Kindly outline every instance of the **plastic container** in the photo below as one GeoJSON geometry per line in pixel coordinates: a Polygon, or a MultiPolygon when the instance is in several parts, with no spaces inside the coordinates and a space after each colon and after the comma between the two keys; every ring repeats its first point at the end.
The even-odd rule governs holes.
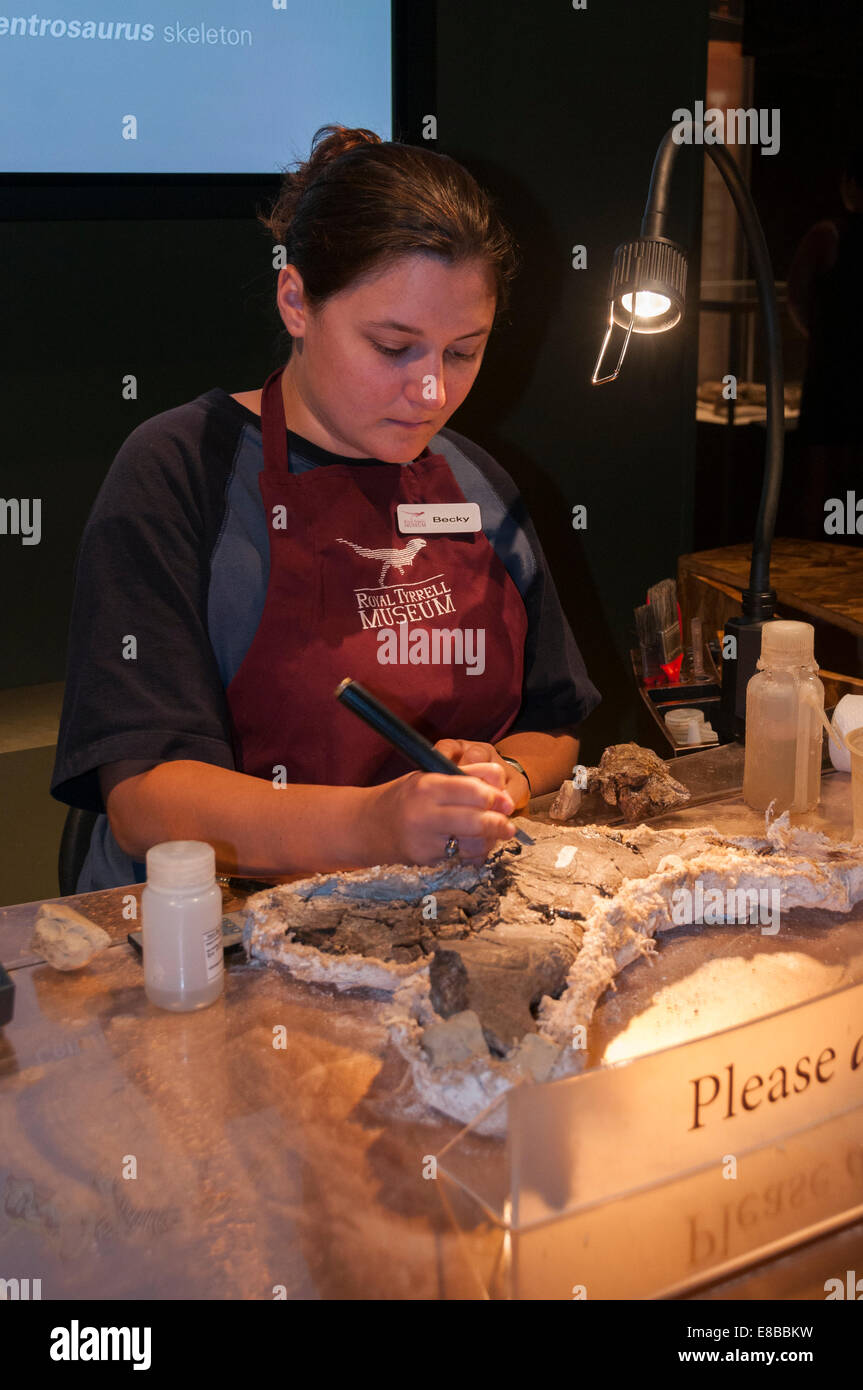
{"type": "Polygon", "coordinates": [[[756,674],[748,682],[746,700],[746,734],[743,797],[751,808],[764,811],[774,802],[774,814],[813,810],[820,798],[824,687],[818,676],[814,655],[814,627],[809,623],[775,620],[763,625],[761,653],[756,674]]]}
{"type": "MultiPolygon", "coordinates": [[[[850,733],[863,727],[863,696],[847,694],[841,697],[835,708],[831,723],[833,728],[847,738],[850,733]]],[[[834,768],[839,771],[851,772],[851,761],[849,752],[833,739],[829,739],[829,754],[834,768]]]]}
{"type": "Polygon", "coordinates": [[[718,735],[714,732],[710,723],[706,721],[701,710],[694,708],[675,708],[664,715],[666,727],[677,745],[701,745],[707,743],[718,743],[718,735]]]}
{"type": "Polygon", "coordinates": [[[146,854],[147,882],[142,894],[142,931],[145,993],[151,1002],[162,1008],[174,1011],[189,1011],[207,1007],[221,995],[224,985],[221,891],[215,881],[215,854],[211,845],[196,841],[170,841],[152,847],[146,854]]]}

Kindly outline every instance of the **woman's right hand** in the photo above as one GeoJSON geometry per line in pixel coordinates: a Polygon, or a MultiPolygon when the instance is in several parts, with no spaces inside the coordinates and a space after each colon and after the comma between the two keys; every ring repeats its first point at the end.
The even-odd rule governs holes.
{"type": "Polygon", "coordinates": [[[429,864],[445,859],[446,843],[452,835],[458,840],[460,861],[482,862],[499,842],[515,835],[515,827],[508,817],[514,808],[512,798],[504,789],[506,772],[498,763],[479,763],[464,767],[465,777],[438,773],[414,772],[375,788],[377,803],[374,814],[383,820],[392,849],[392,863],[429,864]]]}

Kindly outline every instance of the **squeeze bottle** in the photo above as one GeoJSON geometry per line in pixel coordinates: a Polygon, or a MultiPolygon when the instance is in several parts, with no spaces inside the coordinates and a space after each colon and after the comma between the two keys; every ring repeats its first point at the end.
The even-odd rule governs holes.
{"type": "Polygon", "coordinates": [[[818,676],[814,655],[814,627],[808,623],[773,619],[763,625],[761,652],[756,674],[749,680],[746,697],[746,731],[743,797],[751,808],[764,811],[774,801],[774,814],[809,811],[819,803],[820,791],[824,687],[818,676]]]}

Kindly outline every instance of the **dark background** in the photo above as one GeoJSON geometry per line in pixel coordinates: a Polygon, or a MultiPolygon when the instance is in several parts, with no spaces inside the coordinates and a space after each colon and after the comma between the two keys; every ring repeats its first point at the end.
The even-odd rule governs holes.
{"type": "Polygon", "coordinates": [[[856,0],[822,0],[816,5],[803,0],[747,0],[743,28],[743,53],[755,60],[754,106],[781,110],[781,146],[776,156],[753,160],[751,189],[763,224],[777,280],[785,280],[798,243],[814,220],[843,213],[838,184],[842,163],[850,148],[863,142],[863,4],[856,0]]]}
{"type": "MultiPolygon", "coordinates": [[[[711,5],[711,37],[742,41],[743,56],[754,64],[751,106],[780,113],[780,148],[769,158],[752,152],[750,188],[762,225],[777,283],[787,281],[795,251],[807,231],[818,221],[844,217],[839,188],[842,166],[853,147],[863,145],[863,0],[715,0],[711,5]],[[730,17],[724,22],[717,17],[720,10],[730,17]]],[[[734,429],[730,448],[720,428],[697,426],[694,551],[750,540],[760,495],[764,453],[764,425],[752,424],[734,429]]],[[[808,458],[794,427],[786,429],[783,486],[775,534],[824,541],[823,515],[806,511],[808,458]]],[[[785,311],[780,313],[786,383],[802,381],[809,345],[785,311]]],[[[764,381],[763,338],[756,328],[755,379],[764,381]]],[[[752,277],[745,261],[740,275],[752,277]]],[[[844,537],[842,544],[855,544],[855,537],[844,537]]],[[[863,475],[856,490],[863,493],[863,475]]]]}
{"type": "MultiPolygon", "coordinates": [[[[571,623],[604,702],[585,728],[584,754],[590,762],[605,743],[645,734],[625,654],[632,638],[632,610],[651,583],[675,573],[678,554],[692,549],[697,315],[691,307],[677,332],[633,343],[620,381],[598,389],[588,382],[605,324],[607,280],[614,246],[637,234],[655,148],[676,107],[690,107],[704,91],[709,6],[699,0],[591,0],[585,12],[551,0],[529,6],[508,0],[438,0],[437,5],[409,5],[399,41],[408,45],[397,93],[400,138],[421,144],[423,115],[438,117],[436,148],[464,162],[492,193],[520,245],[523,262],[508,322],[490,346],[478,383],[450,424],[488,449],[520,485],[536,523],[571,623]],[[587,531],[572,531],[571,508],[587,505],[587,531]],[[587,270],[570,269],[571,247],[587,246],[587,270]]],[[[28,548],[10,536],[0,546],[0,591],[3,595],[2,688],[63,680],[74,553],[93,498],[121,442],[139,422],[217,385],[232,392],[259,387],[278,361],[270,237],[255,221],[255,182],[225,195],[223,216],[211,181],[198,187],[201,216],[177,216],[176,188],[149,188],[133,219],[104,216],[119,204],[103,186],[87,200],[66,180],[40,205],[31,186],[6,187],[0,242],[4,279],[2,496],[42,497],[42,543],[28,548]],[[138,377],[138,400],[123,402],[120,383],[127,372],[138,377]],[[51,210],[51,220],[35,220],[36,206],[51,210]]],[[[678,239],[691,249],[690,285],[697,285],[702,166],[697,151],[682,151],[675,177],[678,239]]]]}

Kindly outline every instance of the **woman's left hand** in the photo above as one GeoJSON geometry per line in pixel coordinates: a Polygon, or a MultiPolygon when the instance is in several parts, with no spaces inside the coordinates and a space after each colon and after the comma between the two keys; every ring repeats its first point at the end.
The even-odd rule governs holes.
{"type": "Polygon", "coordinates": [[[526,778],[500,755],[494,746],[488,743],[454,739],[441,739],[434,744],[435,749],[441,752],[465,772],[472,776],[483,777],[482,766],[490,764],[502,767],[505,777],[504,788],[512,797],[516,813],[526,807],[530,798],[530,790],[526,778]]]}

